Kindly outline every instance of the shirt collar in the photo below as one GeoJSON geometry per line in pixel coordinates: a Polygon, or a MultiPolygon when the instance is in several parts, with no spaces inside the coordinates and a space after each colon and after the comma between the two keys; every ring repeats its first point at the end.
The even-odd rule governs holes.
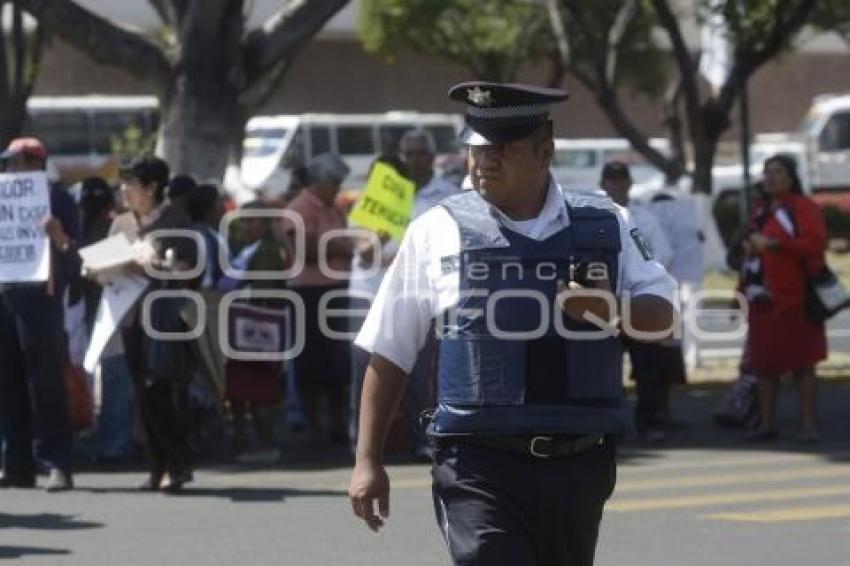
{"type": "MultiPolygon", "coordinates": [[[[561,188],[550,175],[546,198],[543,206],[538,216],[528,220],[531,220],[547,224],[551,222],[557,222],[563,227],[569,226],[569,218],[564,196],[561,188]]],[[[502,223],[509,222],[515,222],[497,207],[491,204],[489,207],[492,215],[502,223]]]]}
{"type": "Polygon", "coordinates": [[[138,220],[140,227],[146,227],[152,224],[158,220],[167,204],[166,202],[162,202],[162,203],[145,215],[140,216],[138,220]]]}

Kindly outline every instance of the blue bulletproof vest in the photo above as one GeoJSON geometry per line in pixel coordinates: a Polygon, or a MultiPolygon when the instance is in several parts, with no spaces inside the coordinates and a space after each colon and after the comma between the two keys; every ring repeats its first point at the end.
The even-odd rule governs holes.
{"type": "Polygon", "coordinates": [[[599,337],[603,332],[591,323],[572,321],[555,304],[558,280],[568,281],[572,265],[593,263],[606,265],[612,288],[616,288],[621,241],[618,220],[614,212],[590,206],[567,206],[571,225],[541,242],[504,228],[491,213],[487,204],[472,191],[445,199],[441,204],[455,220],[460,230],[461,251],[458,257],[442,258],[444,269],[459,269],[459,303],[441,315],[435,323],[440,345],[437,407],[429,432],[435,435],[474,434],[564,434],[619,433],[625,430],[627,419],[622,393],[622,352],[619,338],[599,337]]]}

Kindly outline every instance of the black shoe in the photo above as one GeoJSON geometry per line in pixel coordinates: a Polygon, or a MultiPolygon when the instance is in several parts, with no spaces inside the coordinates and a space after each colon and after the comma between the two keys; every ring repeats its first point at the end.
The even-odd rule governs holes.
{"type": "Polygon", "coordinates": [[[167,481],[160,486],[161,491],[171,494],[175,494],[182,490],[184,484],[193,481],[193,475],[191,470],[186,470],[181,472],[169,473],[167,481]]]}
{"type": "Polygon", "coordinates": [[[0,474],[0,488],[36,488],[36,478],[34,474],[20,473],[5,473],[0,474]]]}
{"type": "Polygon", "coordinates": [[[72,475],[68,472],[57,469],[51,469],[48,480],[45,486],[45,491],[53,493],[54,492],[68,491],[74,489],[73,479],[72,475]]]}
{"type": "Polygon", "coordinates": [[[142,483],[136,488],[140,491],[146,491],[150,492],[159,491],[162,480],[164,473],[162,472],[151,472],[150,476],[142,483]]]}

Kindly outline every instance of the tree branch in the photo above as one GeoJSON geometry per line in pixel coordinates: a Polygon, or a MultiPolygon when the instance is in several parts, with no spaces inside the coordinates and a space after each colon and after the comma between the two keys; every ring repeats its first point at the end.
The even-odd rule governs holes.
{"type": "Polygon", "coordinates": [[[243,50],[247,75],[247,86],[249,87],[258,81],[282,59],[290,59],[301,48],[340,10],[348,4],[349,0],[292,0],[261,27],[249,33],[244,40],[243,50]]]}
{"type": "Polygon", "coordinates": [[[571,54],[568,37],[563,22],[558,5],[558,0],[547,0],[547,8],[549,16],[550,25],[555,39],[557,49],[560,59],[561,66],[565,67],[570,65],[571,58],[571,54]]]}
{"type": "Polygon", "coordinates": [[[8,65],[6,34],[7,25],[5,21],[6,8],[7,4],[6,0],[0,0],[0,100],[8,101],[11,94],[10,89],[9,64],[8,65]]]}
{"type": "Polygon", "coordinates": [[[732,68],[727,79],[721,88],[717,101],[717,112],[729,113],[738,95],[741,87],[754,72],[768,61],[777,55],[793,38],[807,22],[816,5],[816,0],[801,0],[794,9],[778,10],[774,13],[775,19],[769,36],[761,48],[756,48],[751,44],[745,44],[736,49],[732,68]]]}
{"type": "Polygon", "coordinates": [[[680,165],[669,159],[657,149],[650,145],[649,138],[632,122],[623,109],[616,91],[611,84],[595,84],[587,81],[588,77],[582,73],[574,75],[587,88],[595,93],[600,106],[616,130],[629,141],[634,150],[638,152],[646,158],[648,162],[662,171],[668,179],[674,179],[680,177],[682,173],[680,165]]]}
{"type": "Polygon", "coordinates": [[[618,12],[608,34],[606,59],[605,68],[605,81],[611,84],[614,84],[619,53],[622,43],[627,31],[637,15],[639,6],[637,0],[627,0],[618,12]]]}
{"type": "Polygon", "coordinates": [[[16,97],[25,90],[24,83],[25,59],[27,48],[23,20],[24,16],[19,4],[13,4],[12,27],[13,49],[14,64],[12,89],[16,97]]]}
{"type": "Polygon", "coordinates": [[[704,125],[700,117],[701,101],[696,74],[693,70],[692,56],[686,44],[677,20],[666,0],[650,0],[661,25],[667,34],[672,46],[674,55],[682,82],[682,91],[685,98],[686,112],[692,140],[696,144],[703,139],[704,125]]]}
{"type": "Polygon", "coordinates": [[[170,71],[170,64],[163,50],[142,35],[123,28],[93,13],[70,0],[18,0],[21,7],[35,16],[44,29],[88,54],[97,62],[119,68],[141,79],[155,81],[159,87],[168,83],[170,71]]]}
{"type": "Polygon", "coordinates": [[[173,2],[170,0],[148,0],[151,6],[157,14],[163,24],[172,27],[176,27],[178,21],[177,16],[173,2]]]}

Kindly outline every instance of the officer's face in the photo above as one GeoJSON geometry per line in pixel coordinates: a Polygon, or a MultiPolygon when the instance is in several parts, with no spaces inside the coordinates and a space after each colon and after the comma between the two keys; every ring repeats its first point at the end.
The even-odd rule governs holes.
{"type": "Polygon", "coordinates": [[[541,185],[547,181],[549,166],[554,149],[551,137],[540,138],[536,136],[533,136],[508,143],[483,146],[471,146],[469,153],[470,174],[473,185],[483,197],[497,206],[506,205],[521,199],[529,193],[529,189],[541,185]]]}

